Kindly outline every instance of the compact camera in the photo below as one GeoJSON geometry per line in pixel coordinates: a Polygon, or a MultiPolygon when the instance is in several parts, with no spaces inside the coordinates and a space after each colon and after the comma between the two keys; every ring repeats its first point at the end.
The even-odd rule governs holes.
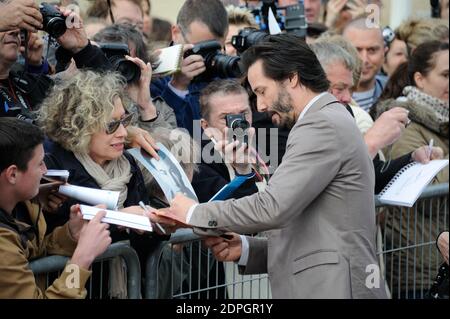
{"type": "Polygon", "coordinates": [[[245,115],[241,113],[242,114],[230,114],[226,115],[226,126],[232,129],[227,132],[229,132],[228,141],[237,140],[241,143],[240,144],[244,143],[248,145],[248,130],[250,127],[250,123],[246,120],[245,115]]]}
{"type": "Polygon", "coordinates": [[[63,35],[67,31],[66,21],[66,17],[59,11],[53,6],[43,1],[39,8],[43,18],[43,30],[49,34],[52,37],[56,39],[63,35]]]}

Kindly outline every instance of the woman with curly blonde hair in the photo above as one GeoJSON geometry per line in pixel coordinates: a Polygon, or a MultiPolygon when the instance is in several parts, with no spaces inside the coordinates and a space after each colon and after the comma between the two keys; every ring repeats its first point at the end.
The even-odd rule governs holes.
{"type": "Polygon", "coordinates": [[[124,83],[121,77],[114,73],[100,74],[90,71],[80,72],[73,77],[55,86],[49,95],[42,103],[39,115],[39,122],[51,142],[47,143],[47,150],[46,163],[49,168],[68,169],[71,173],[68,182],[76,185],[111,190],[120,192],[118,207],[122,208],[133,205],[137,205],[140,200],[146,200],[148,196],[143,183],[142,173],[130,155],[124,153],[125,145],[128,134],[126,128],[132,121],[133,116],[127,112],[124,105],[127,101],[124,91],[124,83]]]}
{"type": "MultiPolygon", "coordinates": [[[[132,122],[132,115],[127,112],[124,106],[126,99],[124,93],[124,84],[120,76],[113,73],[101,74],[89,71],[78,73],[70,79],[55,85],[48,97],[42,103],[39,116],[39,122],[50,141],[46,146],[46,164],[49,169],[66,169],[71,173],[67,183],[86,187],[120,192],[118,206],[121,211],[144,214],[138,204],[140,200],[148,205],[149,197],[141,171],[130,154],[124,152],[126,139],[128,134],[126,128],[132,122]]],[[[70,199],[57,208],[56,213],[45,213],[49,231],[55,227],[65,223],[69,218],[70,206],[77,203],[70,199]]],[[[136,241],[142,242],[141,235],[131,232],[119,231],[116,227],[111,227],[111,234],[113,241],[129,239],[133,247],[136,241]]],[[[110,297],[125,297],[123,283],[118,290],[110,287],[110,297]]],[[[155,243],[163,238],[147,236],[146,241],[148,247],[154,247],[155,243]]],[[[117,287],[116,283],[121,280],[114,280],[113,287],[117,287]]],[[[120,265],[114,268],[120,270],[120,265]]]]}

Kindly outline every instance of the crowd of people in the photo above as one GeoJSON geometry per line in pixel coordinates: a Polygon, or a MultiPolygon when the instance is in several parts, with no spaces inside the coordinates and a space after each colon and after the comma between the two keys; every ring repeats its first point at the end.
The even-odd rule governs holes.
{"type": "MultiPolygon", "coordinates": [[[[205,245],[193,253],[202,257],[190,265],[171,267],[172,256],[193,254],[184,247],[167,247],[161,252],[158,298],[170,298],[173,291],[183,291],[187,276],[196,283],[192,289],[202,289],[208,276],[208,285],[224,284],[223,262],[236,262],[242,274],[268,273],[274,298],[388,298],[384,283],[374,288],[366,286],[366,266],[380,264],[376,254],[377,223],[374,198],[403,167],[413,162],[425,163],[449,157],[449,42],[448,1],[441,0],[433,12],[440,17],[410,18],[395,29],[367,24],[366,0],[304,0],[306,31],[304,38],[290,32],[261,36],[242,52],[236,48],[235,38],[244,28],[250,34],[263,28],[260,14],[261,1],[186,0],[178,13],[175,25],[152,16],[151,0],[94,0],[79,14],[69,9],[77,1],[63,0],[51,5],[53,15],[67,25],[62,32],[49,23],[45,13],[35,0],[0,1],[0,233],[0,298],[85,298],[93,261],[113,242],[127,241],[138,254],[144,279],[146,263],[155,248],[179,228],[190,228],[203,237],[205,245]],[[117,211],[148,216],[155,232],[138,231],[104,223],[106,206],[98,205],[99,213],[90,221],[83,220],[79,201],[39,183],[48,169],[69,170],[68,184],[119,192],[117,211]],[[180,163],[199,201],[179,194],[169,202],[154,176],[126,150],[140,147],[158,162],[158,142],[168,148],[180,163]],[[78,285],[72,285],[65,270],[49,287],[29,269],[30,260],[53,254],[72,256],[65,269],[75,267],[80,274],[78,285]],[[173,45],[184,47],[179,70],[162,78],[152,74],[159,57],[158,49],[173,45]],[[238,176],[244,180],[224,202],[209,202],[215,194],[238,176]],[[238,55],[241,77],[233,78],[224,71],[238,55]],[[237,139],[231,121],[237,118],[246,136],[244,140],[237,139]],[[223,51],[194,48],[207,48],[216,42],[223,51]],[[140,202],[153,207],[148,213],[140,202]],[[208,265],[203,274],[195,270],[208,265]]],[[[417,259],[448,263],[448,225],[444,216],[438,222],[423,212],[432,228],[424,241],[436,241],[438,249],[417,259]]],[[[400,297],[426,296],[437,270],[414,267],[408,274],[421,274],[421,279],[404,286],[407,277],[393,271],[388,279],[405,288],[400,297]]],[[[110,298],[127,298],[123,260],[114,258],[102,275],[110,298]]],[[[449,182],[448,165],[432,181],[437,184],[449,182]]],[[[400,236],[401,226],[392,224],[381,232],[398,232],[390,237],[400,236]]],[[[291,0],[278,0],[279,7],[299,4],[291,0]]],[[[370,1],[381,7],[383,1],[370,1]]],[[[385,245],[395,246],[395,239],[385,245]]]]}

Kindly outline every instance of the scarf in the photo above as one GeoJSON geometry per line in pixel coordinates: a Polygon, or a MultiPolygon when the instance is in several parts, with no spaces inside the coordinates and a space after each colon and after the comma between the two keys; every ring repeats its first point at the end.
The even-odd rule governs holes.
{"type": "MultiPolygon", "coordinates": [[[[101,189],[120,192],[118,203],[118,208],[120,209],[124,207],[124,203],[127,197],[128,191],[127,185],[131,178],[131,165],[127,158],[123,155],[117,159],[110,161],[103,167],[94,162],[88,154],[78,153],[74,153],[75,156],[86,170],[91,177],[97,182],[101,189]]],[[[112,298],[127,299],[127,275],[125,262],[119,257],[115,257],[110,261],[109,284],[109,296],[112,298]]]]}
{"type": "Polygon", "coordinates": [[[117,159],[110,161],[103,167],[94,162],[88,154],[82,153],[74,153],[75,156],[91,177],[95,180],[102,190],[118,191],[120,192],[118,204],[119,209],[124,207],[124,203],[128,194],[128,190],[127,185],[132,177],[130,161],[123,155],[117,159]]]}
{"type": "Polygon", "coordinates": [[[404,88],[403,93],[407,100],[412,101],[416,104],[425,109],[436,116],[439,122],[449,122],[449,106],[448,102],[445,102],[439,99],[422,92],[413,86],[408,86],[404,88]]]}

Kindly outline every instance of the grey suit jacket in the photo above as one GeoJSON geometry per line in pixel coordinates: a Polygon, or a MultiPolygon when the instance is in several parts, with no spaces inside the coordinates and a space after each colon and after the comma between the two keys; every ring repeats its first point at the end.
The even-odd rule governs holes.
{"type": "Polygon", "coordinates": [[[264,191],[241,199],[201,204],[195,208],[189,224],[205,229],[214,228],[241,233],[253,233],[271,230],[268,240],[251,240],[249,258],[246,273],[268,271],[273,298],[385,298],[383,279],[379,278],[379,288],[368,288],[366,284],[367,278],[378,264],[375,251],[375,238],[376,230],[374,198],[374,174],[373,165],[362,137],[351,115],[332,95],[327,94],[316,101],[303,118],[297,122],[289,134],[286,151],[282,163],[275,172],[264,191]]]}

